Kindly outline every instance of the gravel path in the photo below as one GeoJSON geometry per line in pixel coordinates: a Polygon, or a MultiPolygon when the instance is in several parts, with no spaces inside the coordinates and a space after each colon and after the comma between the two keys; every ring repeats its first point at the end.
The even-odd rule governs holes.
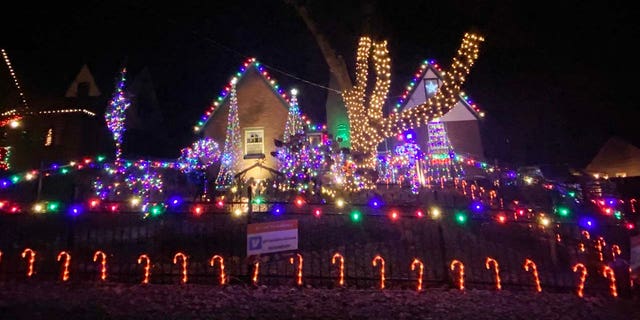
{"type": "Polygon", "coordinates": [[[469,290],[463,293],[457,290],[430,288],[420,293],[409,290],[318,289],[314,288],[268,287],[253,288],[240,286],[221,287],[200,285],[136,285],[110,284],[104,285],[44,283],[1,283],[0,288],[0,319],[242,319],[475,319],[608,319],[640,319],[640,298],[616,299],[606,296],[578,298],[575,294],[568,294],[475,290],[469,290]]]}

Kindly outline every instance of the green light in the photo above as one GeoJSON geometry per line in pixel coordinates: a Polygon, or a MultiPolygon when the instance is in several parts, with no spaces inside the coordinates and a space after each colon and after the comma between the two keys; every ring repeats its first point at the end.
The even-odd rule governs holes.
{"type": "Polygon", "coordinates": [[[622,213],[620,211],[616,211],[615,210],[614,215],[617,220],[621,220],[622,218],[622,213]]]}
{"type": "Polygon", "coordinates": [[[162,214],[164,210],[164,207],[160,205],[155,205],[150,208],[150,212],[152,216],[156,216],[162,214]]]}
{"type": "Polygon", "coordinates": [[[467,220],[467,215],[463,212],[459,212],[455,214],[455,220],[460,224],[465,224],[467,220]]]}
{"type": "Polygon", "coordinates": [[[13,183],[16,183],[20,181],[20,177],[16,175],[15,175],[10,178],[13,183]]]}
{"type": "Polygon", "coordinates": [[[50,202],[47,206],[47,211],[52,211],[54,212],[58,210],[59,208],[59,203],[55,202],[50,202]]]}
{"type": "Polygon", "coordinates": [[[351,212],[350,217],[353,223],[354,222],[359,222],[361,220],[362,216],[360,212],[356,210],[351,212]]]}
{"type": "Polygon", "coordinates": [[[569,193],[568,191],[568,195],[573,198],[574,196],[575,198],[576,194],[574,191],[570,191],[569,193]]]}
{"type": "Polygon", "coordinates": [[[259,205],[264,203],[264,199],[261,197],[256,197],[253,201],[253,203],[259,205]]]}
{"type": "Polygon", "coordinates": [[[69,169],[67,168],[61,168],[60,171],[61,174],[67,174],[69,171],[69,169]]]}
{"type": "Polygon", "coordinates": [[[99,162],[103,162],[106,158],[106,157],[102,155],[98,155],[100,156],[97,156],[97,161],[99,162]]]}
{"type": "Polygon", "coordinates": [[[565,217],[566,217],[570,214],[570,210],[568,208],[564,207],[559,207],[557,210],[560,216],[565,217]]]}

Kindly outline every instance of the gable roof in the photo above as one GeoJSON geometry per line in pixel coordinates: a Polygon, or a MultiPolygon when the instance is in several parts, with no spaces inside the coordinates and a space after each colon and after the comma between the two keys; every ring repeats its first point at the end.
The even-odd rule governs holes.
{"type": "Polygon", "coordinates": [[[586,167],[585,171],[592,174],[605,174],[614,177],[619,173],[623,173],[628,177],[640,176],[640,149],[629,143],[619,138],[613,137],[606,142],[593,159],[586,167]]]}
{"type": "Polygon", "coordinates": [[[88,95],[92,97],[96,97],[101,95],[100,91],[96,84],[95,80],[88,67],[86,64],[84,64],[72,83],[70,85],[65,94],[65,97],[77,97],[78,93],[78,85],[81,83],[89,83],[89,90],[88,95]]]}
{"type": "Polygon", "coordinates": [[[255,70],[261,77],[273,90],[275,95],[279,97],[284,106],[288,108],[289,100],[286,93],[269,74],[263,66],[254,58],[248,58],[239,69],[237,73],[233,75],[218,97],[214,100],[212,104],[206,111],[194,127],[194,131],[199,132],[218,109],[218,107],[223,105],[230,93],[233,79],[236,79],[239,84],[240,80],[247,74],[249,70],[255,70]]]}
{"type": "MultiPolygon", "coordinates": [[[[404,92],[397,101],[394,111],[400,111],[406,108],[410,108],[423,103],[428,100],[424,94],[416,89],[425,87],[425,80],[430,75],[438,80],[438,89],[442,84],[443,74],[445,73],[434,60],[425,60],[414,74],[413,78],[406,87],[404,92]],[[420,96],[414,98],[417,94],[420,96]]],[[[458,120],[477,120],[484,117],[484,112],[480,110],[476,104],[462,91],[459,97],[459,102],[455,104],[453,108],[442,117],[442,121],[448,121],[447,116],[453,120],[454,118],[458,120]],[[465,113],[465,108],[476,119],[470,119],[465,113]],[[463,109],[459,109],[460,104],[463,109]]]]}

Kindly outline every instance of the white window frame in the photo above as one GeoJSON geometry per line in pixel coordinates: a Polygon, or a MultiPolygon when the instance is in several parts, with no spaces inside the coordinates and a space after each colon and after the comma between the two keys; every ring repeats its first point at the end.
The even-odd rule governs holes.
{"type": "Polygon", "coordinates": [[[243,141],[244,147],[244,154],[245,156],[250,155],[258,155],[260,154],[264,155],[264,141],[265,139],[264,128],[253,127],[251,128],[245,128],[244,131],[244,137],[243,141]],[[249,145],[256,145],[259,143],[249,143],[247,142],[250,134],[252,134],[253,133],[257,133],[262,137],[262,141],[260,142],[261,148],[261,152],[259,153],[251,152],[253,153],[248,153],[249,145]]]}

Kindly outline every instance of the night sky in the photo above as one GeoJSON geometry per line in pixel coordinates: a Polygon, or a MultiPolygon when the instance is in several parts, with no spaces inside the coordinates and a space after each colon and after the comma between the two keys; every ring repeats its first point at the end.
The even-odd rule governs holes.
{"type": "MultiPolygon", "coordinates": [[[[610,2],[558,1],[545,3],[538,1],[524,5],[517,1],[385,1],[379,0],[370,21],[374,38],[389,40],[393,73],[390,103],[394,102],[423,59],[434,59],[447,68],[463,34],[472,30],[480,33],[486,38],[464,90],[487,114],[482,126],[486,157],[514,164],[566,164],[583,168],[610,136],[617,136],[640,147],[640,136],[635,129],[640,113],[635,97],[638,68],[632,43],[640,37],[632,9],[624,5],[610,2]]],[[[146,67],[150,70],[165,121],[159,130],[167,130],[168,142],[159,147],[152,156],[177,156],[178,150],[193,141],[191,128],[246,57],[257,57],[285,89],[294,86],[301,91],[302,110],[318,122],[325,122],[324,104],[329,75],[328,68],[315,41],[294,9],[281,0],[257,1],[220,1],[184,2],[159,5],[152,1],[89,1],[40,4],[17,4],[15,9],[4,8],[0,45],[7,50],[29,100],[38,101],[50,97],[61,97],[83,64],[87,62],[106,100],[111,96],[119,66],[126,60],[131,78],[146,67]]],[[[355,48],[364,20],[362,3],[355,1],[308,1],[311,13],[351,68],[355,59],[355,48]]]]}

